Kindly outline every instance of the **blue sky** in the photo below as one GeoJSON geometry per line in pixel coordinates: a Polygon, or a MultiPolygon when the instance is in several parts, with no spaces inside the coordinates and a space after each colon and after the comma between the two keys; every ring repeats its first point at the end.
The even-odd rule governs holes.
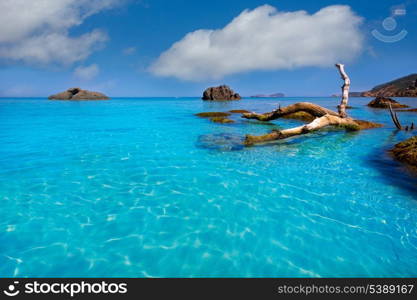
{"type": "Polygon", "coordinates": [[[45,96],[75,86],[104,92],[112,96],[200,96],[206,87],[226,83],[245,96],[253,94],[283,92],[289,96],[325,96],[339,92],[340,82],[336,70],[332,65],[342,59],[352,80],[352,91],[362,91],[389,80],[417,72],[417,1],[347,1],[231,0],[227,1],[139,0],[61,0],[35,0],[30,4],[23,0],[2,0],[0,17],[0,96],[45,96]],[[374,29],[387,36],[394,36],[405,29],[408,35],[394,43],[380,41],[371,34],[374,29]],[[383,23],[390,15],[398,24],[392,29],[392,18],[383,23]],[[322,16],[310,17],[324,8],[322,16]],[[325,8],[336,4],[334,11],[325,8]],[[177,49],[170,48],[178,41],[177,49]],[[246,14],[239,16],[246,9],[246,14]],[[231,25],[234,18],[239,18],[231,25]]]}

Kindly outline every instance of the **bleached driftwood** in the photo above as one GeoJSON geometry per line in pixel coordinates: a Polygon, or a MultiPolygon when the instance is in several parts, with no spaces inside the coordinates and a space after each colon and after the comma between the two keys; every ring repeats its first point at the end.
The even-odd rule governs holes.
{"type": "Polygon", "coordinates": [[[394,124],[397,128],[398,130],[402,130],[402,126],[398,119],[397,114],[393,111],[391,103],[389,103],[389,109],[391,118],[394,124]]]}
{"type": "Polygon", "coordinates": [[[301,111],[310,114],[315,117],[321,117],[327,114],[331,115],[338,116],[338,113],[328,109],[312,103],[308,102],[299,102],[282,108],[280,107],[274,111],[262,114],[255,113],[251,112],[252,113],[246,113],[242,115],[243,118],[252,119],[256,119],[262,121],[268,121],[273,120],[293,114],[301,111]]]}
{"type": "Polygon", "coordinates": [[[343,118],[347,118],[346,109],[348,102],[349,93],[350,85],[350,79],[346,73],[344,69],[344,65],[342,64],[335,64],[338,69],[341,76],[344,81],[344,83],[342,87],[342,99],[340,104],[338,107],[338,112],[340,117],[343,118]]]}
{"type": "Polygon", "coordinates": [[[369,128],[380,127],[380,125],[371,122],[355,120],[347,116],[346,109],[348,102],[350,84],[350,80],[344,69],[344,64],[335,64],[344,82],[342,89],[343,92],[341,102],[338,106],[338,113],[315,104],[307,102],[296,103],[283,108],[280,107],[274,111],[262,114],[252,113],[246,113],[242,115],[243,118],[252,119],[256,119],[262,121],[268,121],[300,112],[308,113],[316,118],[313,121],[307,124],[293,128],[281,130],[275,130],[265,135],[260,136],[246,135],[245,142],[246,145],[251,145],[290,137],[304,134],[321,129],[328,126],[339,126],[349,130],[357,130],[369,128]]]}
{"type": "Polygon", "coordinates": [[[398,130],[402,130],[404,129],[405,131],[414,130],[414,123],[412,122],[410,126],[406,125],[408,126],[403,127],[400,122],[398,118],[397,113],[394,111],[393,111],[391,103],[389,101],[389,110],[391,118],[394,124],[398,130]]]}

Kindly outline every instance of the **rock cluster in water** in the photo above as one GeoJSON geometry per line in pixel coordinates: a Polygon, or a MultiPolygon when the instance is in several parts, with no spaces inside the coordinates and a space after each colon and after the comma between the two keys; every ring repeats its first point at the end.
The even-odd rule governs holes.
{"type": "Polygon", "coordinates": [[[222,86],[214,87],[210,87],[208,88],[204,91],[202,99],[205,100],[240,100],[241,98],[239,94],[234,92],[229,86],[225,85],[220,85],[222,86]]]}
{"type": "Polygon", "coordinates": [[[66,91],[49,96],[48,99],[55,100],[106,100],[110,98],[101,93],[80,89],[82,88],[71,88],[66,91]]]}
{"type": "Polygon", "coordinates": [[[407,164],[412,166],[417,167],[417,135],[395,145],[393,149],[390,151],[396,159],[407,164]]]}
{"type": "Polygon", "coordinates": [[[389,108],[389,104],[391,104],[392,108],[404,108],[409,106],[400,103],[393,99],[380,96],[379,96],[375,98],[375,99],[368,103],[369,108],[370,107],[377,108],[389,108]]]}

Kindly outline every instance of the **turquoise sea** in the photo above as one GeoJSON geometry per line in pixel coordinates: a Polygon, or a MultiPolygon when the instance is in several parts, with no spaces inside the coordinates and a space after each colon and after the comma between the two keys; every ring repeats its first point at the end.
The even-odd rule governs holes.
{"type": "MultiPolygon", "coordinates": [[[[370,99],[352,98],[349,104],[355,107],[348,112],[354,117],[383,123],[385,128],[354,132],[328,130],[267,145],[245,148],[239,144],[246,133],[257,134],[301,124],[294,120],[278,120],[268,123],[245,120],[234,114],[235,124],[215,124],[192,115],[199,112],[244,109],[263,112],[298,101],[310,101],[335,109],[339,98],[304,98],[248,99],[232,102],[204,102],[196,98],[117,98],[107,101],[65,102],[40,99],[0,99],[0,277],[312,277],[398,277],[417,276],[417,179],[387,155],[386,149],[413,134],[395,131],[387,111],[364,107],[370,99]]],[[[417,113],[403,113],[398,114],[403,124],[417,122],[417,113]]],[[[399,99],[405,103],[417,108],[417,99],[399,99]]]]}

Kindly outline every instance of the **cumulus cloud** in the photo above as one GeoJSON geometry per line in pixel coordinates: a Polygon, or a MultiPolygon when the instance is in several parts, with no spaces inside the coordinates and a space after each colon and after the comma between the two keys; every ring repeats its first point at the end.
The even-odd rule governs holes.
{"type": "Polygon", "coordinates": [[[363,37],[359,29],[362,19],[353,12],[349,6],[337,5],[326,7],[313,14],[309,14],[305,11],[281,12],[269,5],[265,5],[252,10],[245,10],[221,30],[199,30],[189,33],[179,41],[175,43],[166,51],[151,65],[150,70],[153,74],[160,76],[170,76],[185,80],[219,79],[227,75],[243,72],[259,70],[273,70],[315,66],[324,67],[332,65],[336,62],[347,62],[353,59],[363,50],[363,37]]]}
{"type": "Polygon", "coordinates": [[[107,40],[107,35],[97,29],[93,31],[74,38],[62,33],[52,33],[33,36],[4,47],[0,46],[0,57],[7,59],[23,61],[27,63],[37,63],[42,64],[57,63],[69,65],[75,62],[83,60],[89,56],[93,51],[101,47],[103,43],[107,40]]]}
{"type": "Polygon", "coordinates": [[[99,67],[97,64],[93,64],[89,66],[81,66],[77,67],[74,71],[74,75],[78,78],[82,79],[83,80],[90,80],[97,76],[99,73],[99,67]]]}
{"type": "Polygon", "coordinates": [[[38,0],[34,1],[20,0],[0,0],[0,59],[16,60],[31,63],[47,64],[51,63],[70,64],[85,59],[95,50],[102,46],[107,39],[107,34],[97,29],[78,36],[72,36],[68,33],[70,29],[83,23],[86,18],[103,10],[111,8],[118,4],[123,0],[38,0]]]}

